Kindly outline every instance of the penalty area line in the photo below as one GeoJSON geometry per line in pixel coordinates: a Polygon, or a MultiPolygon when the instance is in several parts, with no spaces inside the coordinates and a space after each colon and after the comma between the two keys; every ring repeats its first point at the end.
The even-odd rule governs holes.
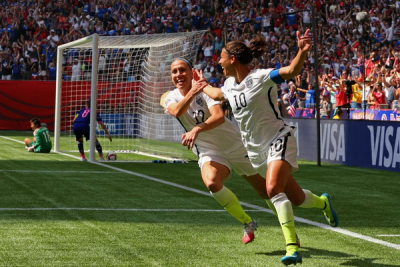
{"type": "MultiPolygon", "coordinates": [[[[379,239],[349,231],[341,228],[334,228],[327,225],[299,217],[295,216],[295,221],[299,222],[314,226],[339,233],[345,235],[360,239],[366,241],[384,246],[398,250],[400,250],[400,245],[384,241],[379,239]]],[[[156,182],[171,186],[203,195],[210,197],[212,197],[210,193],[171,182],[160,179],[139,173],[122,169],[109,165],[96,162],[91,163],[96,165],[111,169],[128,174],[156,182]]],[[[263,207],[244,202],[240,202],[242,206],[269,213],[274,214],[271,210],[263,207]]],[[[57,152],[56,153],[77,159],[80,159],[78,157],[63,153],[57,152]]],[[[17,140],[10,138],[0,136],[1,137],[9,140],[24,143],[17,140]]]]}

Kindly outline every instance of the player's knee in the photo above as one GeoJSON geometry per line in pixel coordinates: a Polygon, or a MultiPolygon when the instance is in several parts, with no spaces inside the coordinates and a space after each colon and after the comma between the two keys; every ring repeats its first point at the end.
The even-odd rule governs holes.
{"type": "Polygon", "coordinates": [[[267,188],[267,193],[269,198],[271,199],[275,196],[278,195],[278,194],[283,192],[283,189],[275,185],[269,185],[268,183],[267,188]]]}
{"type": "Polygon", "coordinates": [[[223,183],[222,179],[218,179],[215,175],[208,173],[210,174],[203,174],[203,179],[204,183],[208,189],[209,191],[214,192],[214,193],[219,191],[223,187],[223,183]]]}
{"type": "Polygon", "coordinates": [[[27,138],[24,140],[26,146],[29,146],[31,143],[32,142],[31,139],[27,138]]]}

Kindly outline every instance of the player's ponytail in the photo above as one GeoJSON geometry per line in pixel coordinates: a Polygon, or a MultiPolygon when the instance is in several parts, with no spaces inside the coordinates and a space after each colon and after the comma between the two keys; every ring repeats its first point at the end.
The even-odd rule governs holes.
{"type": "Polygon", "coordinates": [[[267,46],[267,42],[260,36],[256,36],[250,43],[250,48],[253,58],[258,58],[262,56],[265,52],[266,46],[267,46]]]}

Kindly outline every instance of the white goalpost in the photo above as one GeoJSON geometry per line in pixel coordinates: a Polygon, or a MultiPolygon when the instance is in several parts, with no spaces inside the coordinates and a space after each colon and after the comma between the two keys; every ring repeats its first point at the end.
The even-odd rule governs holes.
{"type": "Polygon", "coordinates": [[[85,152],[89,151],[89,161],[95,161],[96,155],[95,147],[96,135],[102,146],[104,155],[109,151],[117,151],[119,159],[130,161],[136,160],[131,154],[151,155],[159,158],[180,159],[187,159],[188,155],[187,149],[179,144],[184,130],[177,120],[166,114],[160,104],[160,99],[164,92],[175,89],[170,77],[170,65],[175,58],[183,57],[193,61],[197,53],[205,31],[197,31],[172,34],[160,34],[129,36],[99,36],[95,34],[58,47],[57,58],[56,104],[55,121],[54,146],[55,152],[77,153],[78,149],[73,130],[73,120],[76,114],[91,100],[91,123],[90,142],[84,142],[85,152]],[[100,129],[96,119],[96,113],[100,115],[112,136],[113,141],[109,142],[104,130],[100,129]]]}

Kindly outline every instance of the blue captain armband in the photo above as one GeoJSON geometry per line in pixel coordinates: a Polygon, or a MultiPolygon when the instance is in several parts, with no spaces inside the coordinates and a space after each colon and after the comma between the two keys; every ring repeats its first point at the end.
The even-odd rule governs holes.
{"type": "Polygon", "coordinates": [[[279,73],[279,69],[276,69],[272,71],[271,70],[270,77],[276,84],[280,84],[284,82],[285,81],[281,76],[279,73]]]}

